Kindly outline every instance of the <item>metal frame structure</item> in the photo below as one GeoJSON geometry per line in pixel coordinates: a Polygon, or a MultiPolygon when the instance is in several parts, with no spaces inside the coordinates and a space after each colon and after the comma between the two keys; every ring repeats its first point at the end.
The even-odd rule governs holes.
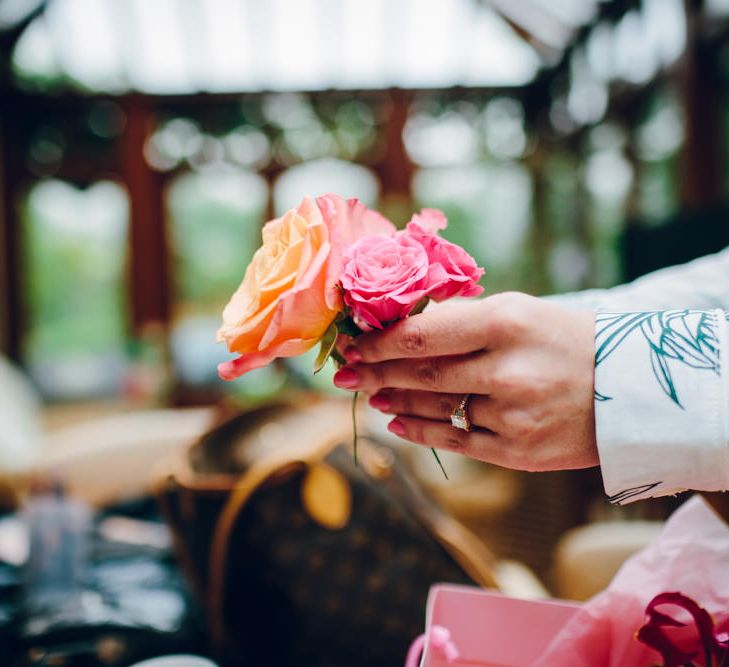
{"type": "MultiPolygon", "coordinates": [[[[164,188],[167,175],[155,171],[144,159],[144,144],[159,114],[185,110],[200,113],[238,104],[244,97],[261,98],[265,93],[170,95],[148,95],[130,93],[114,97],[70,93],[51,96],[24,92],[14,85],[8,64],[13,45],[36,14],[44,10],[41,2],[20,24],[0,35],[0,263],[0,348],[13,359],[20,360],[24,327],[22,259],[24,255],[20,233],[20,200],[35,179],[24,162],[33,128],[49,116],[72,118],[83,114],[101,100],[110,100],[121,107],[127,120],[123,133],[103,150],[95,152],[87,146],[75,147],[71,158],[65,161],[57,176],[80,185],[107,175],[125,185],[131,202],[128,283],[131,311],[129,320],[134,331],[139,331],[149,321],[169,323],[172,311],[169,254],[165,223],[164,188]]],[[[541,142],[526,162],[535,183],[536,209],[542,210],[544,159],[555,142],[581,152],[585,126],[563,136],[556,132],[548,116],[554,94],[568,85],[570,61],[575,49],[582,47],[596,26],[605,21],[614,23],[640,4],[637,0],[616,0],[601,3],[594,21],[571,32],[554,20],[553,35],[570,35],[570,42],[560,50],[557,39],[546,40],[518,20],[533,8],[533,0],[514,2],[480,0],[494,9],[549,62],[530,85],[517,89],[489,89],[455,88],[439,91],[391,90],[373,91],[314,91],[306,94],[315,98],[373,96],[386,99],[392,110],[383,128],[385,151],[372,167],[380,179],[384,195],[409,196],[413,169],[402,139],[410,101],[422,91],[447,97],[474,96],[484,99],[504,93],[522,100],[528,125],[541,142]]],[[[682,155],[681,202],[686,206],[699,207],[715,203],[723,196],[723,169],[720,140],[718,50],[729,38],[729,22],[711,21],[706,18],[701,1],[686,0],[688,28],[686,53],[673,71],[663,72],[647,85],[616,84],[611,86],[608,114],[630,128],[636,123],[656,87],[670,80],[680,83],[686,118],[686,140],[682,155]]],[[[271,184],[282,168],[275,163],[262,172],[271,184]]],[[[534,234],[544,233],[538,214],[534,234]]]]}

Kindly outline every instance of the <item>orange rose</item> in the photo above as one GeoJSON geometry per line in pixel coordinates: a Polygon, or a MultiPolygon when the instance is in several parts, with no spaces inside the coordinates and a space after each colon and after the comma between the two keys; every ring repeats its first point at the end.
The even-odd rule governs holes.
{"type": "Polygon", "coordinates": [[[282,217],[268,222],[263,229],[263,245],[255,254],[240,286],[224,310],[223,323],[217,335],[218,342],[226,342],[228,349],[241,355],[237,359],[220,364],[218,370],[222,379],[231,380],[251,370],[264,366],[277,357],[290,357],[306,352],[318,342],[343,307],[334,278],[340,271],[329,265],[332,260],[332,245],[328,226],[318,206],[307,198],[296,209],[292,209],[282,217]]]}

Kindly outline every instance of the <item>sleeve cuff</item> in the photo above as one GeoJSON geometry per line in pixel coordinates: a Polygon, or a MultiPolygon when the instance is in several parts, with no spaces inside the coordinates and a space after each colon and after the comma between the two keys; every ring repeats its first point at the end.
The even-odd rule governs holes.
{"type": "Polygon", "coordinates": [[[686,489],[705,490],[724,490],[729,488],[729,429],[726,421],[729,410],[727,326],[726,314],[719,310],[671,310],[613,313],[597,313],[596,318],[595,413],[597,442],[605,490],[612,503],[623,504],[646,498],[675,494],[686,489]]]}

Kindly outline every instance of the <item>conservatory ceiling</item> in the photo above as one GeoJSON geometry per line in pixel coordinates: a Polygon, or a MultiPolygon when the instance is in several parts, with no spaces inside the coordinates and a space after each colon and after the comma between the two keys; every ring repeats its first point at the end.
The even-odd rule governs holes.
{"type": "MultiPolygon", "coordinates": [[[[94,91],[116,93],[132,90],[155,94],[379,88],[417,88],[519,86],[531,81],[543,65],[556,61],[581,28],[595,19],[603,0],[266,0],[48,0],[45,11],[34,19],[19,38],[11,58],[18,80],[28,83],[56,84],[94,91]]],[[[615,39],[634,43],[628,67],[637,62],[634,53],[650,51],[648,68],[654,72],[681,51],[684,35],[682,0],[643,0],[614,27],[615,39]]],[[[37,0],[0,0],[0,27],[30,7],[40,4],[37,0]]],[[[610,54],[603,53],[605,63],[611,61],[610,54]]]]}

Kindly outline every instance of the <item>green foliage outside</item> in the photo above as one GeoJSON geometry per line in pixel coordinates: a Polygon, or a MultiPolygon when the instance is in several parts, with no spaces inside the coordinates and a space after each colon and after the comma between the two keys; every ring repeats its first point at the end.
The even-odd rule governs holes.
{"type": "Polygon", "coordinates": [[[168,196],[176,292],[177,299],[185,310],[218,314],[242,279],[244,270],[260,242],[260,233],[265,203],[265,186],[261,187],[256,178],[249,175],[239,182],[235,174],[226,172],[217,177],[230,179],[224,191],[216,192],[215,175],[188,174],[182,177],[172,186],[168,196]],[[236,201],[235,188],[239,186],[240,190],[236,201]]]}
{"type": "MultiPolygon", "coordinates": [[[[125,246],[125,226],[117,217],[126,215],[122,205],[116,219],[97,220],[73,218],[80,213],[67,206],[75,195],[69,186],[53,185],[65,199],[58,202],[58,210],[49,218],[47,206],[38,204],[38,198],[31,193],[24,209],[23,224],[23,237],[27,315],[29,321],[28,334],[25,344],[26,358],[33,363],[67,356],[105,354],[124,348],[126,327],[126,304],[124,278],[125,246]],[[90,225],[108,224],[107,230],[93,230],[90,225]]],[[[121,193],[111,194],[109,207],[119,206],[121,193]]],[[[95,196],[103,195],[103,191],[97,190],[95,196]]],[[[35,190],[45,187],[43,182],[35,190]]]]}

